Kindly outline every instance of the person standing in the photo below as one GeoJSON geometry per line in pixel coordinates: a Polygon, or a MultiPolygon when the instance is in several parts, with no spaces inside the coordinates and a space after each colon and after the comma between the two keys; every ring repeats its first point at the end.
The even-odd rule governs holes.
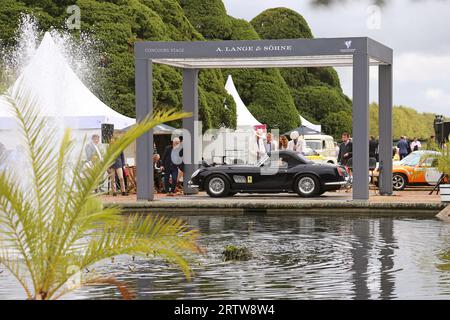
{"type": "Polygon", "coordinates": [[[341,137],[342,141],[342,142],[339,147],[338,158],[337,160],[339,164],[346,166],[348,164],[348,160],[353,157],[352,156],[352,143],[348,132],[343,132],[341,137]]]}
{"type": "Polygon", "coordinates": [[[409,155],[412,151],[411,147],[411,143],[407,137],[408,136],[404,136],[405,140],[407,144],[407,155],[409,155]]]}
{"type": "MultiPolygon", "coordinates": [[[[119,182],[121,193],[124,196],[129,195],[126,191],[124,176],[124,172],[123,168],[125,167],[125,159],[124,154],[122,151],[119,156],[115,159],[115,161],[109,169],[108,172],[110,176],[111,188],[112,188],[113,196],[114,196],[118,195],[117,194],[116,188],[117,190],[116,181],[116,176],[119,180],[119,182]]],[[[111,138],[110,144],[114,144],[115,142],[115,138],[111,138]]]]}
{"type": "Polygon", "coordinates": [[[156,153],[156,154],[153,155],[152,160],[153,166],[154,180],[154,184],[155,188],[158,193],[161,192],[161,183],[162,177],[161,170],[162,172],[161,166],[162,168],[162,163],[160,159],[160,155],[156,153]]]}
{"type": "Polygon", "coordinates": [[[275,141],[274,141],[271,133],[267,133],[266,137],[265,148],[265,149],[267,153],[278,150],[277,149],[277,145],[275,141]]]}
{"type": "Polygon", "coordinates": [[[377,162],[379,161],[378,156],[378,142],[373,135],[372,137],[371,135],[369,142],[369,157],[371,158],[375,158],[377,162]]]}
{"type": "Polygon", "coordinates": [[[181,151],[180,142],[179,138],[175,137],[172,142],[172,145],[167,146],[164,152],[162,160],[162,168],[164,172],[164,185],[165,191],[168,196],[173,196],[175,192],[178,176],[179,165],[181,164],[179,152],[181,151]]]}
{"type": "Polygon", "coordinates": [[[303,155],[306,150],[306,141],[302,138],[300,138],[300,136],[299,132],[295,131],[292,131],[290,135],[291,141],[289,141],[288,146],[288,150],[291,150],[299,154],[301,154],[303,155]]]}
{"type": "Polygon", "coordinates": [[[414,136],[413,141],[410,146],[411,150],[414,151],[418,151],[421,147],[421,142],[415,137],[414,136]]]}
{"type": "Polygon", "coordinates": [[[266,154],[266,151],[264,139],[264,134],[262,130],[263,129],[257,129],[256,132],[256,139],[257,151],[256,149],[257,155],[257,161],[258,161],[263,158],[266,154]]]}
{"type": "Polygon", "coordinates": [[[289,142],[286,136],[284,135],[282,135],[279,140],[280,140],[279,145],[279,149],[282,150],[288,150],[288,142],[289,142]]]}
{"type": "Polygon", "coordinates": [[[86,145],[85,149],[86,157],[87,161],[89,161],[95,156],[100,160],[104,159],[103,158],[102,153],[100,147],[100,137],[98,134],[94,134],[93,136],[92,134],[91,142],[86,145]]]}
{"type": "Polygon", "coordinates": [[[406,140],[405,136],[401,136],[401,138],[397,145],[398,150],[399,148],[399,152],[400,160],[401,160],[408,155],[409,144],[408,143],[406,140]]]}

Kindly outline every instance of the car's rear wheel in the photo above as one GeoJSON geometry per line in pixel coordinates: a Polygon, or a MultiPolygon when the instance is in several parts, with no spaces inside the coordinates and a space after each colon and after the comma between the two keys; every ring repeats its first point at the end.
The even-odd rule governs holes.
{"type": "Polygon", "coordinates": [[[397,191],[399,191],[404,190],[407,184],[407,178],[404,174],[398,173],[394,173],[393,176],[392,180],[393,182],[393,189],[397,191]]]}
{"type": "Polygon", "coordinates": [[[222,176],[216,175],[212,175],[214,176],[209,177],[205,183],[206,187],[207,188],[205,188],[209,196],[214,197],[223,197],[228,195],[229,193],[229,189],[230,189],[228,181],[222,176]]]}
{"type": "Polygon", "coordinates": [[[318,180],[315,176],[311,175],[302,175],[296,179],[295,188],[297,193],[302,197],[313,197],[319,195],[320,191],[320,185],[318,180]]]}

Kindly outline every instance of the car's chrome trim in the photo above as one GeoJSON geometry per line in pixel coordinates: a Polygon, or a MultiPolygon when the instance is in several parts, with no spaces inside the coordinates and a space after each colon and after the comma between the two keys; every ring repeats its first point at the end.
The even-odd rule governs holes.
{"type": "Polygon", "coordinates": [[[198,188],[201,186],[193,184],[193,182],[192,181],[188,181],[188,186],[192,188],[198,188]]]}
{"type": "Polygon", "coordinates": [[[345,185],[350,183],[347,181],[340,181],[338,182],[328,182],[324,184],[326,185],[345,185]]]}

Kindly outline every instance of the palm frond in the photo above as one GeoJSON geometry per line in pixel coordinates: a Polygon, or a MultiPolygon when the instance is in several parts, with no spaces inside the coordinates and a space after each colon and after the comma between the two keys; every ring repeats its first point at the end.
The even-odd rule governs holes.
{"type": "MultiPolygon", "coordinates": [[[[92,193],[98,186],[107,170],[124,149],[153,127],[161,123],[177,120],[190,115],[172,110],[160,111],[148,116],[126,133],[107,149],[103,159],[90,168],[84,167],[83,148],[76,152],[76,142],[72,139],[70,130],[66,130],[59,141],[56,131],[49,120],[37,107],[38,101],[28,92],[20,86],[7,98],[16,116],[20,133],[24,140],[27,152],[28,164],[29,176],[29,183],[25,184],[11,171],[0,171],[0,263],[10,271],[24,288],[28,297],[36,299],[49,299],[57,297],[68,290],[64,286],[75,273],[73,266],[84,269],[104,259],[120,255],[160,256],[178,265],[189,279],[191,272],[189,266],[190,254],[201,252],[197,244],[198,232],[190,229],[185,223],[177,219],[149,215],[145,217],[136,215],[123,217],[119,209],[114,207],[104,208],[100,200],[92,193]],[[30,285],[26,282],[30,279],[30,285]]],[[[113,279],[99,277],[97,282],[112,283],[113,279]]],[[[84,279],[84,283],[93,283],[93,279],[84,279]]]]}

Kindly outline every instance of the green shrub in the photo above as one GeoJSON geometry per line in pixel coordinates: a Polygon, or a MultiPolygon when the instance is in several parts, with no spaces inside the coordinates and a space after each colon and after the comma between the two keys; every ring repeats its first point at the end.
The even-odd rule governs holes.
{"type": "Polygon", "coordinates": [[[251,113],[258,116],[259,121],[268,125],[269,129],[278,128],[282,132],[290,130],[299,126],[300,122],[299,116],[297,111],[293,105],[292,99],[290,95],[285,95],[284,91],[280,87],[273,83],[267,82],[258,82],[255,86],[254,93],[254,98],[252,102],[248,107],[251,113]],[[266,93],[268,92],[272,93],[269,95],[266,93]]]}
{"type": "Polygon", "coordinates": [[[261,38],[266,39],[285,39],[308,38],[313,38],[312,32],[303,16],[293,10],[285,8],[272,8],[261,13],[250,22],[261,38]]]}
{"type": "Polygon", "coordinates": [[[227,40],[231,38],[232,30],[232,24],[226,12],[225,6],[221,0],[179,0],[179,2],[189,20],[196,30],[197,30],[207,39],[223,39],[227,40]]]}

